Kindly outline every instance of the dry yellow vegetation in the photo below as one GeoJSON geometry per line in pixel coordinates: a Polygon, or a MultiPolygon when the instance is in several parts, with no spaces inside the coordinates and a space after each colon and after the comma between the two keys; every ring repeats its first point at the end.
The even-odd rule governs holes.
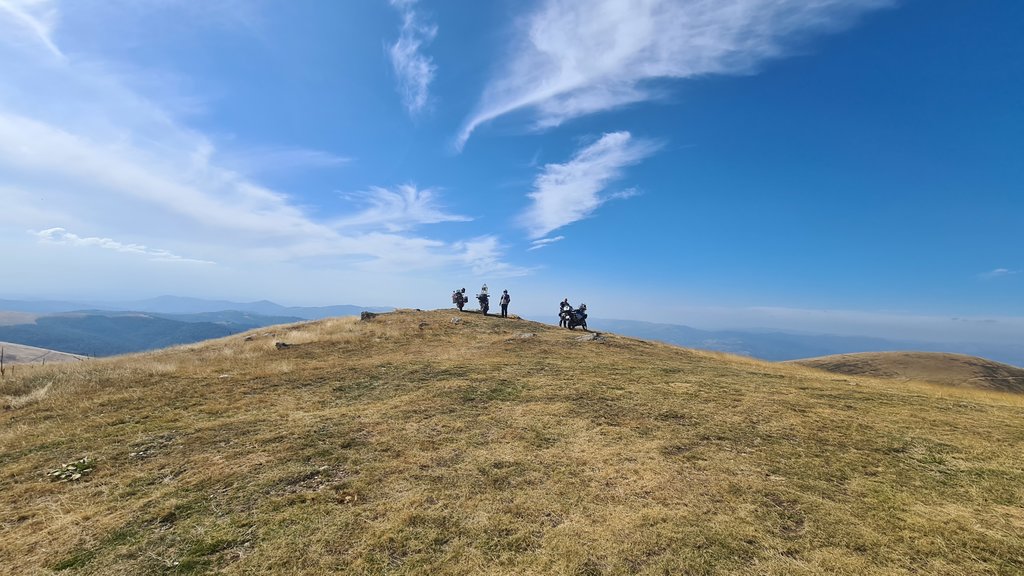
{"type": "Polygon", "coordinates": [[[1016,395],[833,375],[811,369],[689,350],[611,335],[580,341],[584,334],[530,322],[445,311],[400,311],[365,322],[349,318],[283,326],[143,355],[26,369],[0,384],[0,572],[12,574],[652,574],[1022,574],[1024,563],[1024,400],[1016,395]]]}
{"type": "Polygon", "coordinates": [[[873,352],[835,355],[792,361],[793,363],[837,373],[900,380],[917,380],[953,386],[1024,393],[1024,369],[973,356],[947,353],[917,352],[873,352]]]}
{"type": "Polygon", "coordinates": [[[83,356],[30,346],[4,342],[0,342],[0,346],[3,350],[4,365],[8,367],[21,364],[39,364],[82,361],[88,359],[83,356]]]}

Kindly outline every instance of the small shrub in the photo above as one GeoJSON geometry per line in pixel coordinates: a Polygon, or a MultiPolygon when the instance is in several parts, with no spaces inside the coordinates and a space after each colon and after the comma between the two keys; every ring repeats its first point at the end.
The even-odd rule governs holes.
{"type": "Polygon", "coordinates": [[[47,475],[51,480],[64,482],[71,481],[76,481],[93,472],[95,468],[95,462],[86,457],[80,459],[70,463],[62,465],[60,468],[49,471],[47,475]]]}

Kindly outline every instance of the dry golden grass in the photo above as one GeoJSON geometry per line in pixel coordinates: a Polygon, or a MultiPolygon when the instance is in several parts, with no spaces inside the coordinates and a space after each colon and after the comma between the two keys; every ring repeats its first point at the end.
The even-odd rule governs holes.
{"type": "Polygon", "coordinates": [[[888,379],[924,381],[951,386],[1024,393],[1024,369],[977,357],[959,354],[920,352],[875,352],[836,355],[792,361],[792,363],[842,374],[869,376],[888,379]]]}
{"type": "Polygon", "coordinates": [[[49,364],[67,362],[79,362],[87,359],[86,357],[47,349],[5,342],[0,342],[0,348],[3,348],[5,368],[11,368],[18,365],[31,364],[49,364]]]}
{"type": "Polygon", "coordinates": [[[0,573],[177,574],[217,572],[240,574],[1018,574],[1024,571],[1024,408],[1020,396],[844,376],[608,335],[601,341],[579,341],[581,334],[529,322],[445,311],[401,311],[366,322],[338,319],[266,329],[202,344],[72,366],[34,368],[0,384],[0,395],[17,398],[37,393],[36,401],[0,411],[0,573]],[[45,473],[84,456],[96,464],[92,474],[76,482],[50,482],[45,473]]]}

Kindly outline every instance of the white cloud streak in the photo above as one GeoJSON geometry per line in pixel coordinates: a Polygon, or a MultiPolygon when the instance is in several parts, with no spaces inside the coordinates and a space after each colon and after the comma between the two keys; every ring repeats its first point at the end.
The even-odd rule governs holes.
{"type": "Polygon", "coordinates": [[[50,0],[0,0],[0,20],[7,19],[14,26],[6,27],[12,32],[7,36],[9,40],[19,37],[26,37],[41,45],[53,56],[62,60],[65,56],[52,40],[52,33],[57,17],[57,11],[50,0]]]}
{"type": "Polygon", "coordinates": [[[500,260],[503,250],[497,237],[488,235],[461,242],[456,243],[454,249],[460,254],[459,259],[469,266],[475,274],[479,276],[488,275],[502,278],[523,276],[533,273],[531,269],[521,267],[508,264],[500,260]]]}
{"type": "Polygon", "coordinates": [[[31,232],[42,241],[49,243],[85,247],[93,247],[110,250],[117,252],[145,256],[151,261],[164,262],[206,264],[215,264],[211,261],[188,258],[177,255],[167,250],[159,249],[153,249],[141,244],[125,244],[109,238],[91,237],[81,237],[62,228],[56,227],[37,232],[31,232]]]}
{"type": "Polygon", "coordinates": [[[543,0],[537,10],[527,16],[494,79],[485,89],[475,112],[468,117],[455,141],[459,150],[480,125],[517,110],[530,109],[536,114],[535,128],[549,128],[574,118],[656,98],[661,95],[651,84],[652,80],[690,78],[712,74],[749,74],[763,61],[785,55],[790,47],[807,35],[839,29],[852,23],[860,13],[890,5],[892,0],[638,0],[627,2],[615,0],[543,0]]]}
{"type": "MultiPolygon", "coordinates": [[[[261,169],[246,165],[246,154],[221,149],[207,136],[183,124],[174,113],[175,105],[159,99],[164,92],[149,84],[145,94],[139,91],[128,67],[76,52],[54,65],[52,51],[41,42],[15,45],[6,41],[26,26],[9,18],[12,6],[33,17],[49,39],[51,22],[61,17],[52,2],[0,0],[0,118],[0,206],[14,206],[0,223],[0,233],[22,234],[25,229],[48,230],[51,241],[70,246],[91,246],[173,260],[198,250],[224,268],[259,267],[273,263],[292,263],[296,268],[341,265],[348,269],[398,274],[460,270],[494,270],[507,275],[524,271],[501,261],[501,244],[495,237],[439,240],[408,233],[420,225],[469,220],[440,209],[437,190],[411,187],[374,188],[354,199],[352,216],[337,218],[342,202],[312,207],[252,179],[261,169]],[[81,237],[68,231],[99,230],[113,238],[132,238],[132,244],[85,233],[81,237]],[[147,249],[158,245],[172,250],[147,249]]],[[[273,170],[299,166],[340,166],[346,159],[326,151],[271,148],[266,154],[273,170]]],[[[240,143],[243,149],[260,152],[261,147],[240,143]]]]}
{"type": "Polygon", "coordinates": [[[529,194],[533,204],[520,216],[532,239],[539,239],[564,226],[588,217],[604,203],[617,197],[627,197],[634,194],[601,194],[611,182],[620,178],[625,168],[638,163],[655,152],[659,147],[657,143],[632,137],[630,132],[605,133],[599,140],[577,152],[573,158],[564,164],[547,164],[534,183],[534,191],[529,194]]]}
{"type": "MultiPolygon", "coordinates": [[[[464,266],[479,270],[489,267],[507,271],[515,268],[499,263],[493,250],[487,254],[478,250],[479,242],[444,242],[402,234],[424,224],[466,221],[468,217],[447,213],[438,207],[436,189],[420,190],[408,184],[392,190],[377,188],[348,197],[362,209],[351,216],[333,221],[316,221],[287,196],[254,183],[239,174],[212,164],[206,144],[157,159],[147,150],[97,141],[28,119],[0,114],[0,167],[6,167],[4,179],[14,177],[23,181],[0,189],[0,193],[47,184],[45,197],[98,227],[108,227],[135,236],[163,229],[168,238],[180,236],[184,230],[226,253],[224,258],[283,261],[313,258],[342,258],[359,267],[375,270],[420,270],[464,266]]],[[[46,225],[36,220],[26,225],[46,225]]]]}
{"type": "MultiPolygon", "coordinates": [[[[204,140],[193,150],[175,150],[177,158],[168,153],[160,160],[139,147],[114,144],[67,132],[50,125],[22,117],[0,114],[0,166],[6,165],[10,171],[29,179],[42,178],[63,183],[77,183],[79,189],[89,190],[116,203],[118,199],[141,203],[213,228],[279,237],[298,234],[326,234],[327,228],[311,221],[284,196],[250,182],[237,174],[211,165],[203,150],[204,140]]],[[[81,203],[83,199],[68,197],[69,202],[81,203]]]]}
{"type": "Polygon", "coordinates": [[[416,0],[391,0],[391,5],[401,13],[402,25],[398,40],[387,49],[398,83],[398,87],[403,103],[409,114],[414,116],[422,112],[429,102],[429,87],[435,75],[437,68],[432,59],[423,52],[424,48],[433,41],[437,34],[437,26],[426,21],[422,17],[415,9],[416,0]]]}
{"type": "Polygon", "coordinates": [[[991,280],[1012,275],[1018,274],[1022,271],[1018,270],[1013,270],[1005,268],[997,268],[993,270],[979,275],[983,279],[987,280],[991,280]]]}
{"type": "Polygon", "coordinates": [[[252,174],[282,173],[300,170],[340,168],[347,165],[351,162],[350,158],[336,155],[324,151],[298,148],[274,148],[264,147],[236,153],[222,155],[224,163],[241,172],[252,174]]]}
{"type": "Polygon", "coordinates": [[[412,229],[420,225],[448,222],[460,222],[472,220],[469,217],[447,213],[437,205],[437,189],[420,189],[410,183],[390,189],[382,187],[373,187],[366,191],[343,195],[348,199],[368,206],[357,214],[334,221],[334,226],[341,229],[358,229],[368,227],[381,227],[391,232],[396,232],[412,229]]]}
{"type": "Polygon", "coordinates": [[[531,242],[531,247],[527,249],[530,251],[540,249],[545,247],[551,244],[561,241],[565,239],[565,237],[561,235],[555,237],[545,238],[538,239],[531,242]]]}

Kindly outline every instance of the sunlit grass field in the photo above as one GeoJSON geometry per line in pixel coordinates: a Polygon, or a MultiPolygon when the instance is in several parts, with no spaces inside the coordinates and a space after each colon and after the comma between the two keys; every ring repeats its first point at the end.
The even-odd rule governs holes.
{"type": "Polygon", "coordinates": [[[1022,574],[1024,565],[1024,399],[1016,395],[845,376],[613,336],[581,340],[584,334],[526,321],[444,311],[401,311],[365,321],[343,318],[273,328],[153,353],[58,366],[25,367],[0,382],[0,573],[17,574],[668,574],[1022,574]],[[57,481],[47,474],[84,457],[93,468],[76,480],[57,481]]]}

